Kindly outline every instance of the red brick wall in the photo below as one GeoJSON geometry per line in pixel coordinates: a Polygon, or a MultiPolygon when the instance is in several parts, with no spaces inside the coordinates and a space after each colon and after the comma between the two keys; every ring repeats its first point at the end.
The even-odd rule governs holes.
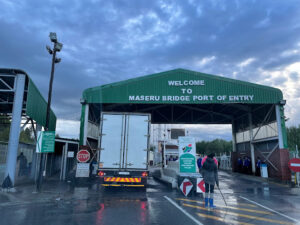
{"type": "Polygon", "coordinates": [[[272,163],[278,170],[277,172],[272,166],[268,165],[268,169],[269,177],[272,177],[277,178],[281,180],[290,180],[291,176],[291,173],[288,167],[289,157],[289,151],[286,149],[279,149],[275,150],[269,158],[269,159],[272,163]]]}
{"type": "MultiPolygon", "coordinates": [[[[268,176],[272,178],[277,178],[281,180],[286,181],[290,180],[291,176],[291,173],[288,167],[289,157],[289,151],[286,149],[276,149],[272,154],[269,158],[269,159],[274,166],[279,170],[277,171],[272,167],[268,161],[265,161],[268,166],[268,176]]],[[[237,161],[238,157],[244,158],[243,157],[243,156],[247,156],[251,158],[250,150],[243,152],[247,154],[240,154],[237,152],[233,152],[232,155],[232,170],[233,172],[237,172],[237,161]]],[[[255,161],[256,163],[256,158],[259,156],[262,162],[264,162],[265,158],[260,152],[256,150],[255,153],[255,161]]]]}

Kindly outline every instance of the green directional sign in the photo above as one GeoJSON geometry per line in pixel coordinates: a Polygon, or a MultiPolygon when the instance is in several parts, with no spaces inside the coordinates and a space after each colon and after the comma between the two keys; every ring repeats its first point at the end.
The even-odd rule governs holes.
{"type": "Polygon", "coordinates": [[[53,153],[55,148],[55,131],[40,131],[39,133],[38,131],[38,136],[37,140],[36,151],[38,153],[53,153]]]}

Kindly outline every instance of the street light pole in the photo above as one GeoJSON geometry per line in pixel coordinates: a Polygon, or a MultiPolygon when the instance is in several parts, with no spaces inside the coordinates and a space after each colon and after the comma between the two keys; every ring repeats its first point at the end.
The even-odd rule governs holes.
{"type": "Polygon", "coordinates": [[[50,114],[50,110],[52,95],[52,88],[54,76],[55,64],[56,52],[55,47],[52,55],[52,62],[51,73],[49,86],[48,97],[47,107],[46,116],[46,122],[45,129],[48,130],[49,128],[50,114]]]}
{"type": "MultiPolygon", "coordinates": [[[[49,54],[52,54],[52,62],[50,80],[49,84],[48,99],[47,105],[46,116],[45,131],[48,131],[49,129],[50,114],[51,106],[52,91],[52,87],[54,76],[55,67],[55,63],[59,63],[61,60],[60,58],[56,58],[56,52],[59,52],[62,48],[63,45],[57,41],[56,33],[50,32],[50,39],[54,44],[54,46],[52,50],[49,46],[46,46],[47,50],[48,50],[49,54]]],[[[41,155],[39,170],[37,183],[36,184],[36,188],[37,192],[41,191],[43,176],[45,176],[45,170],[44,172],[46,157],[45,153],[40,153],[41,155]]]]}

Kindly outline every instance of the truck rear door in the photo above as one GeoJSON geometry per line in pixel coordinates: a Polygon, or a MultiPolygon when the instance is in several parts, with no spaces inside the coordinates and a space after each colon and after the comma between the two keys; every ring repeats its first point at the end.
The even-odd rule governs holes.
{"type": "Polygon", "coordinates": [[[120,168],[122,160],[122,151],[124,143],[124,133],[125,115],[111,114],[102,114],[102,127],[101,142],[100,161],[101,167],[106,168],[120,168]]]}
{"type": "Polygon", "coordinates": [[[128,115],[126,119],[126,138],[125,155],[126,153],[125,160],[125,168],[140,169],[147,169],[148,153],[148,148],[149,126],[149,119],[150,121],[149,115],[128,115]]]}

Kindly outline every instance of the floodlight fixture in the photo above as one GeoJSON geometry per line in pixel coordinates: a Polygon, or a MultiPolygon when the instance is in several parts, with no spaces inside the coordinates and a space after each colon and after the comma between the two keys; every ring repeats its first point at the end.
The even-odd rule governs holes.
{"type": "Polygon", "coordinates": [[[53,52],[51,48],[47,45],[46,48],[48,50],[49,54],[53,54],[53,52]]]}
{"type": "Polygon", "coordinates": [[[55,32],[50,32],[49,36],[51,41],[51,42],[56,43],[57,41],[57,37],[55,32]]]}
{"type": "Polygon", "coordinates": [[[63,45],[63,44],[58,42],[56,42],[54,48],[56,49],[54,50],[58,52],[62,49],[63,45]]]}
{"type": "Polygon", "coordinates": [[[55,58],[55,63],[57,63],[61,62],[61,58],[55,58]]]}
{"type": "Polygon", "coordinates": [[[284,106],[286,104],[286,100],[282,99],[284,100],[280,100],[279,104],[280,102],[280,105],[284,106]]]}

